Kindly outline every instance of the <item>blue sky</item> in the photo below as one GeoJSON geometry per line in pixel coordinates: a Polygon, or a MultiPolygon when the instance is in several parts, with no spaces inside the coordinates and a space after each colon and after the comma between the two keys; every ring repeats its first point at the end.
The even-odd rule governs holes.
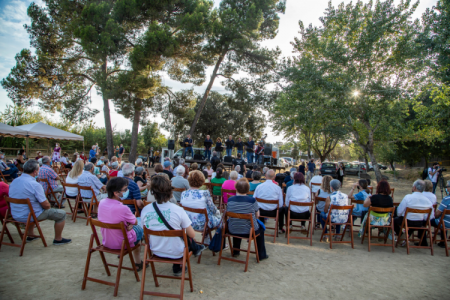
{"type": "MultiPolygon", "coordinates": [[[[9,74],[10,70],[15,64],[15,55],[24,48],[30,48],[29,39],[23,25],[31,23],[26,13],[28,6],[33,1],[25,0],[0,0],[0,79],[4,78],[9,74]]],[[[268,41],[263,44],[268,47],[272,47],[279,46],[283,53],[283,56],[288,56],[292,54],[292,47],[290,43],[298,33],[298,21],[302,20],[305,25],[311,24],[319,26],[319,19],[328,5],[328,0],[287,0],[287,6],[286,13],[281,16],[278,36],[273,40],[268,41]]],[[[117,130],[121,131],[127,129],[131,129],[132,123],[120,115],[115,112],[111,104],[111,113],[112,125],[117,130]]],[[[102,112],[103,104],[101,98],[93,92],[92,97],[93,102],[91,106],[101,111],[94,119],[97,126],[104,126],[104,120],[102,112]]],[[[413,18],[419,18],[426,9],[433,6],[438,0],[422,0],[413,18]]],[[[6,92],[0,85],[0,111],[4,111],[7,105],[13,102],[8,98],[6,92]]],[[[171,80],[166,76],[163,81],[167,85],[171,86],[176,90],[189,88],[193,85],[185,85],[171,80]]],[[[269,142],[282,141],[282,138],[273,134],[269,126],[266,130],[269,142]]],[[[220,92],[225,92],[224,88],[220,85],[220,81],[216,79],[213,90],[220,92]]],[[[202,94],[206,87],[207,82],[202,86],[193,88],[198,92],[202,94]]],[[[349,3],[349,0],[342,1],[342,0],[337,1],[333,0],[332,2],[335,6],[342,2],[349,3]]],[[[158,117],[155,121],[161,123],[162,119],[158,117]]],[[[36,0],[35,3],[42,4],[42,0],[36,0]]],[[[221,1],[215,0],[216,4],[221,1]]]]}

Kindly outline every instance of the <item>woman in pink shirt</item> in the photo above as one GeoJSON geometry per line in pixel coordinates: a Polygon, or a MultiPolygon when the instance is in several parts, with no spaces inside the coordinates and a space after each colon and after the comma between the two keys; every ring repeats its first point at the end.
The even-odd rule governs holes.
{"type": "MultiPolygon", "coordinates": [[[[235,185],[238,178],[238,174],[236,171],[232,171],[230,174],[230,180],[227,180],[223,183],[222,188],[222,189],[231,190],[236,190],[235,185]]],[[[223,193],[223,202],[226,203],[227,203],[228,199],[228,195],[230,195],[230,193],[223,193]]],[[[236,195],[236,193],[233,193],[233,195],[236,195]]]]}
{"type": "MultiPolygon", "coordinates": [[[[98,215],[98,220],[105,223],[114,224],[123,222],[126,227],[128,239],[131,247],[136,245],[143,239],[143,228],[139,225],[140,221],[140,218],[136,218],[129,208],[120,202],[121,199],[126,199],[129,193],[128,186],[128,179],[121,177],[114,177],[108,181],[106,189],[109,197],[99,202],[98,215]]],[[[121,230],[101,228],[101,232],[103,239],[102,244],[111,249],[121,249],[124,238],[121,230]]],[[[140,256],[140,246],[133,251],[135,263],[138,271],[142,270],[143,266],[140,256]]]]}

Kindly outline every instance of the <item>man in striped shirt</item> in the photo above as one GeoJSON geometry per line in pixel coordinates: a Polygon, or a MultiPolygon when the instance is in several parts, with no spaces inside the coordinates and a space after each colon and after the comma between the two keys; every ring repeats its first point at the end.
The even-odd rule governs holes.
{"type": "MultiPolygon", "coordinates": [[[[227,208],[227,212],[231,212],[241,214],[252,214],[252,220],[256,235],[260,234],[256,239],[258,250],[259,259],[262,260],[268,258],[265,247],[264,238],[264,230],[259,225],[256,218],[259,217],[259,208],[258,204],[254,198],[246,194],[249,192],[250,187],[246,178],[240,178],[236,184],[236,195],[228,199],[227,208]]],[[[228,230],[231,234],[242,237],[248,237],[252,227],[250,220],[237,219],[231,218],[228,223],[228,230]]],[[[233,248],[240,249],[241,239],[237,238],[233,238],[233,248]]],[[[233,256],[235,257],[239,255],[240,251],[234,251],[233,256]]]]}

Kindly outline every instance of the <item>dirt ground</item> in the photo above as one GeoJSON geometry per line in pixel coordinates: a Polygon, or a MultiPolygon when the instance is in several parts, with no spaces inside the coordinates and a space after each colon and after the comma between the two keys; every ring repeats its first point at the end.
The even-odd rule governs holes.
{"type": "MultiPolygon", "coordinates": [[[[406,249],[398,247],[393,254],[390,247],[374,247],[368,252],[366,240],[363,245],[355,232],[355,249],[348,244],[333,245],[333,249],[329,249],[329,244],[319,242],[321,232],[317,231],[313,236],[313,247],[305,240],[292,240],[288,246],[285,237],[280,235],[274,245],[270,237],[266,237],[266,247],[269,258],[257,264],[254,255],[250,256],[249,271],[244,273],[244,265],[222,260],[221,266],[217,265],[218,256],[213,257],[209,250],[204,252],[201,264],[197,264],[195,258],[191,259],[194,285],[194,292],[190,292],[186,281],[185,288],[185,299],[322,299],[442,299],[450,295],[450,273],[448,269],[450,257],[446,257],[444,248],[435,247],[434,257],[429,250],[411,249],[410,255],[406,255],[406,249]]],[[[42,242],[38,240],[26,245],[23,257],[19,257],[19,249],[2,245],[0,253],[0,299],[112,299],[114,288],[88,281],[85,291],[81,290],[82,281],[91,229],[80,219],[75,223],[68,219],[62,236],[73,239],[71,244],[58,247],[52,245],[53,233],[53,222],[47,221],[41,223],[48,247],[44,248],[42,242]]],[[[132,271],[123,270],[117,299],[139,299],[140,283],[136,281],[132,271]]],[[[147,271],[146,290],[179,293],[180,281],[166,279],[159,279],[161,287],[155,288],[150,269],[147,271]]],[[[117,269],[111,268],[112,277],[107,277],[99,255],[95,253],[92,258],[89,276],[114,281],[117,269]]],[[[404,180],[394,181],[390,182],[395,189],[395,201],[399,203],[405,194],[410,193],[412,182],[404,180]]],[[[156,266],[158,272],[171,275],[171,265],[160,264],[156,266]]],[[[346,177],[343,191],[348,192],[352,183],[356,181],[357,177],[346,177]]],[[[117,263],[117,256],[107,255],[107,262],[117,263]]],[[[14,238],[18,240],[18,234],[10,227],[14,238]]],[[[130,266],[129,260],[125,259],[125,266],[130,266]]],[[[225,256],[230,256],[229,249],[225,256]]]]}

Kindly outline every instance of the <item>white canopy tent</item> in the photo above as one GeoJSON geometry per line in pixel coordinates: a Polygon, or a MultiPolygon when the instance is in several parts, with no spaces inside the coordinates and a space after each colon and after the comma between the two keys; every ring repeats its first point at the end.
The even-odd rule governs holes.
{"type": "Polygon", "coordinates": [[[0,123],[0,136],[15,137],[26,138],[27,134],[27,132],[23,130],[18,128],[19,127],[14,127],[6,124],[0,123]]]}
{"type": "Polygon", "coordinates": [[[21,131],[25,132],[26,142],[26,151],[28,154],[29,144],[29,138],[40,138],[47,139],[64,140],[68,140],[83,141],[83,149],[84,147],[84,137],[79,135],[68,132],[65,131],[40,122],[36,123],[30,124],[14,127],[11,128],[22,130],[21,131]]]}

